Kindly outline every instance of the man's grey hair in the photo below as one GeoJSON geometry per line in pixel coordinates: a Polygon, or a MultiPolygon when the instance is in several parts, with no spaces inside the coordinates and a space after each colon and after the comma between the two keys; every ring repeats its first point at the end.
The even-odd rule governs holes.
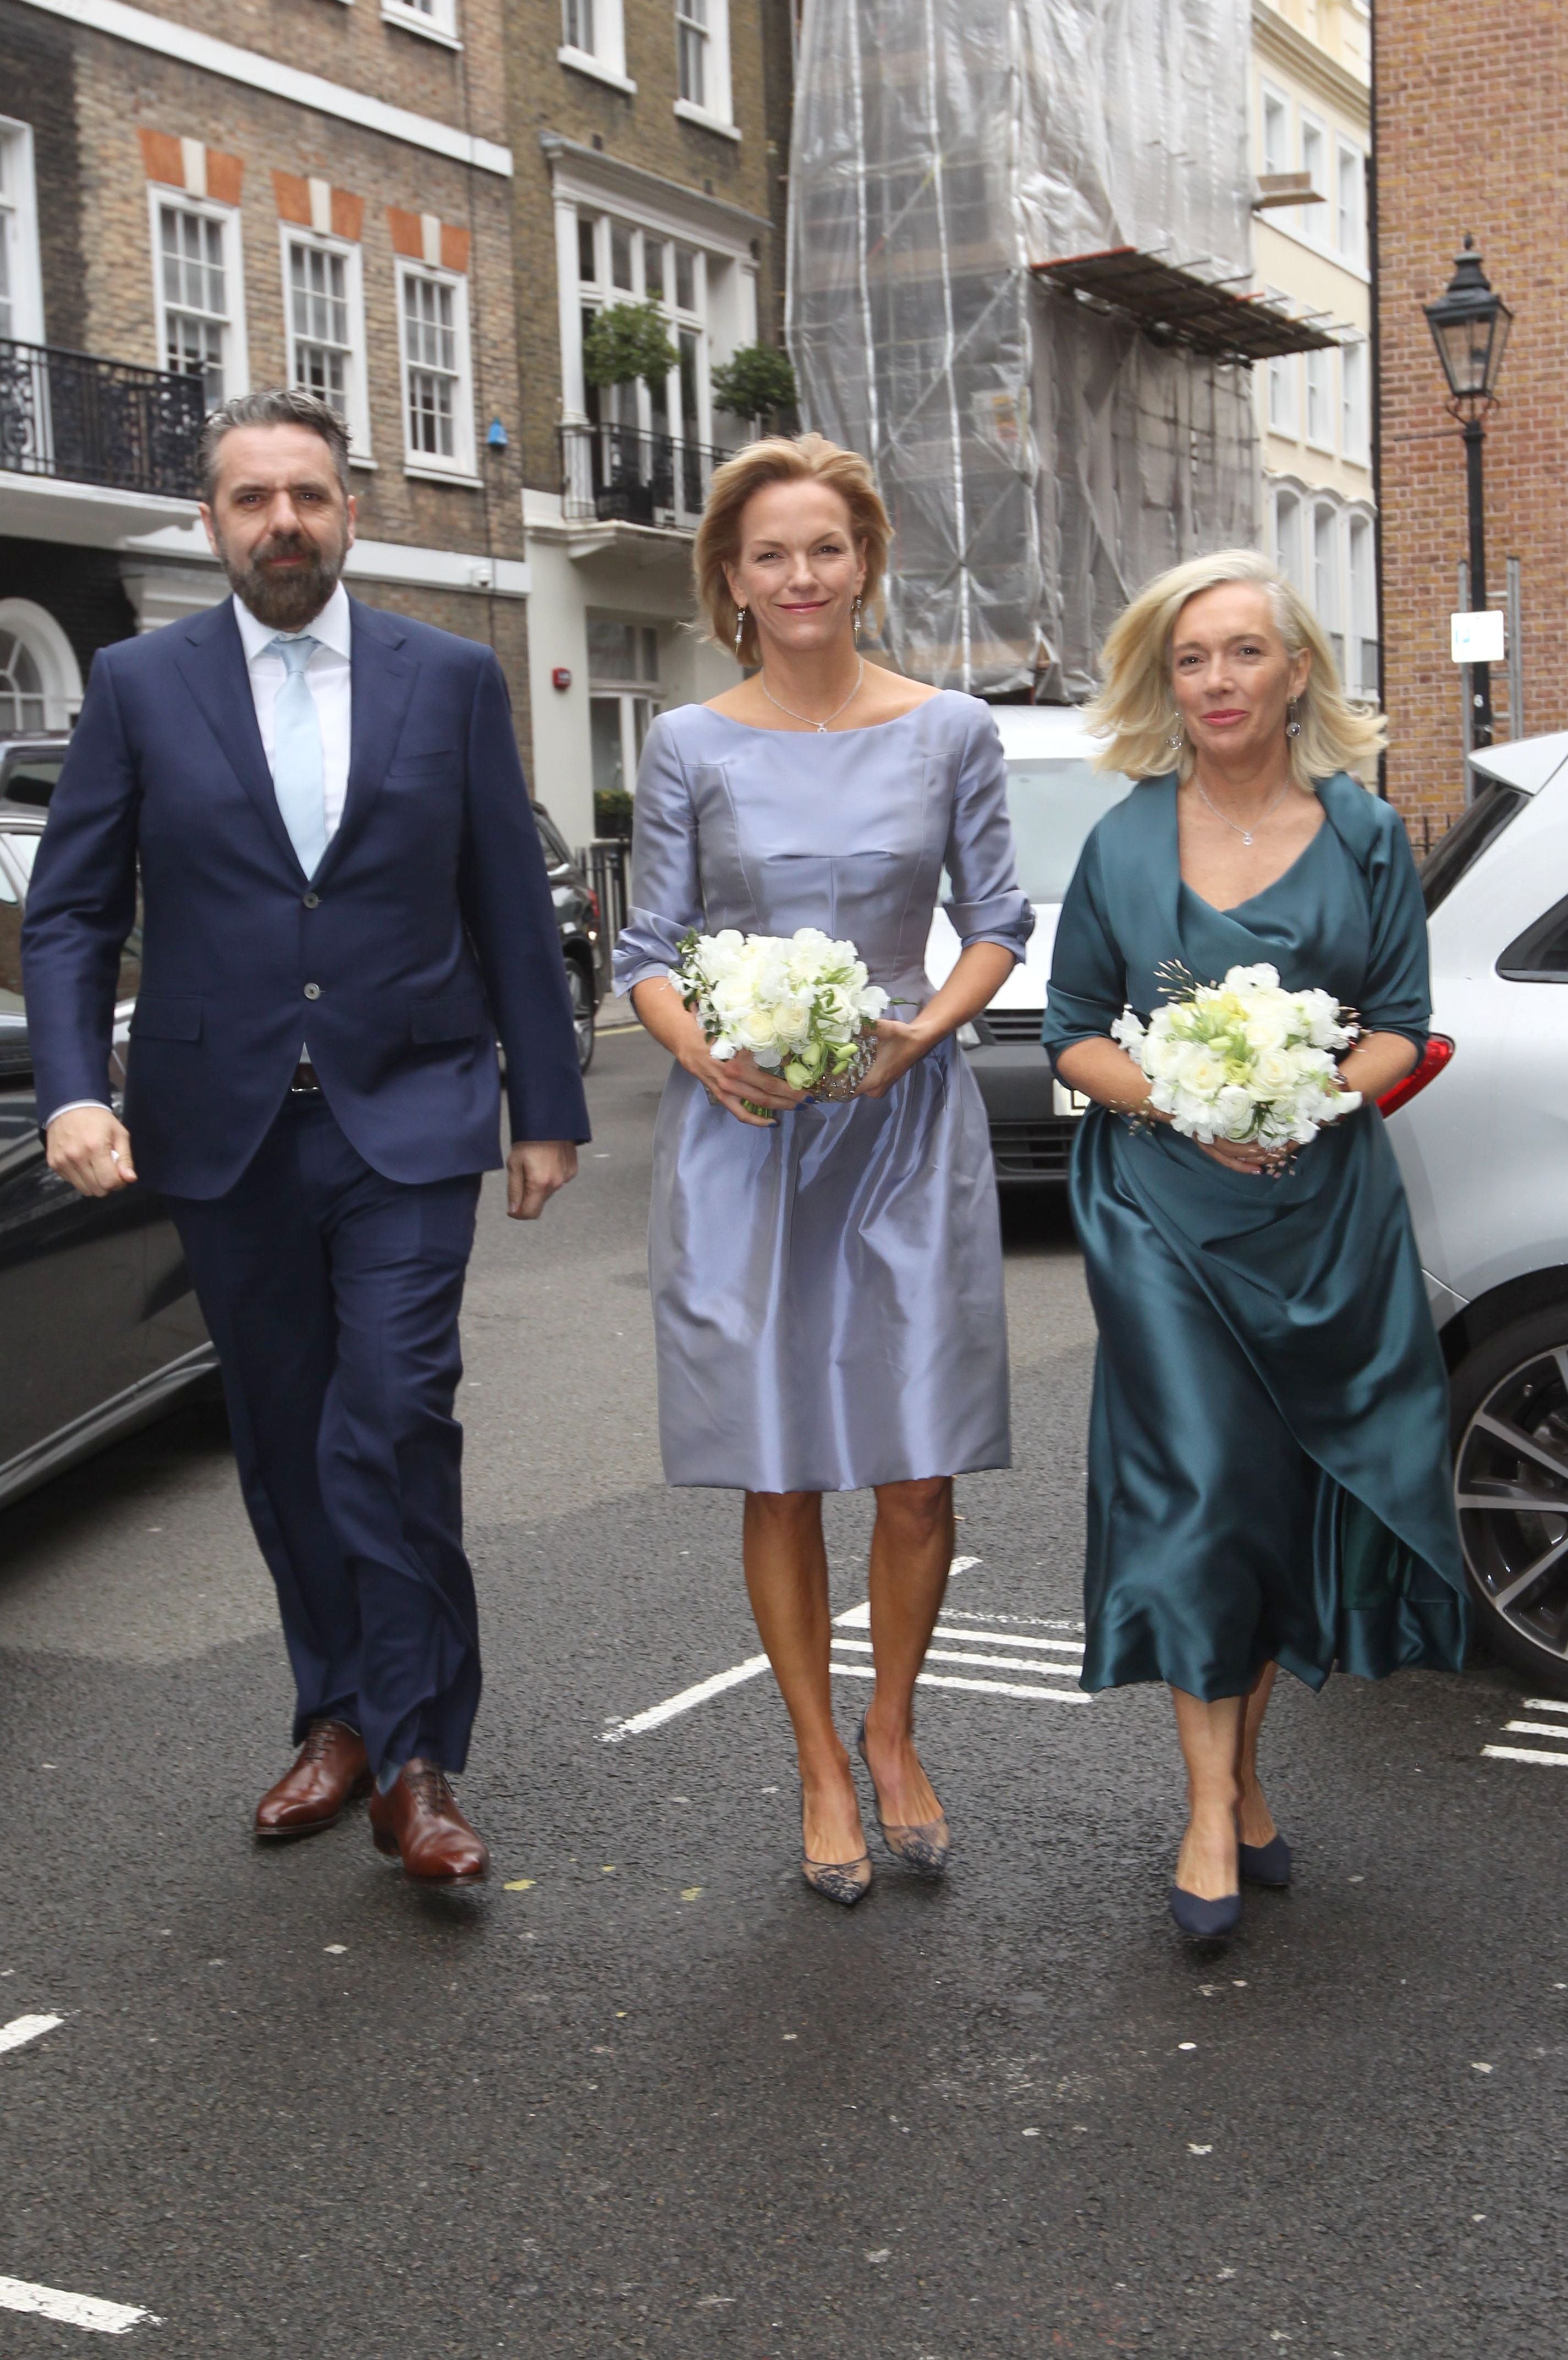
{"type": "Polygon", "coordinates": [[[228,433],[239,428],[292,425],[315,432],[329,447],[341,487],[347,497],[350,488],[348,466],[349,435],[344,422],[328,404],[304,390],[268,387],[234,397],[207,414],[198,451],[202,498],[211,505],[216,488],[219,447],[228,433]]]}

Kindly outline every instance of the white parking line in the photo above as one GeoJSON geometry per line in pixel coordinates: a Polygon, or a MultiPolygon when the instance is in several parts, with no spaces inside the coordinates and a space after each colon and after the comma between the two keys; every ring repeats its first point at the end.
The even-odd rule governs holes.
{"type": "Polygon", "coordinates": [[[1533,1711],[1547,1711],[1560,1714],[1568,1715],[1568,1701],[1543,1698],[1528,1697],[1522,1699],[1522,1709],[1533,1711]]]}
{"type": "MultiPolygon", "coordinates": [[[[974,1679],[950,1675],[921,1672],[917,1677],[917,1685],[996,1694],[1015,1698],[1087,1705],[1094,1699],[1083,1690],[1039,1688],[987,1679],[974,1679]]],[[[870,1679],[876,1677],[872,1666],[834,1662],[831,1667],[835,1675],[870,1679]]]]}
{"type": "Polygon", "coordinates": [[[1062,1652],[1082,1657],[1085,1648],[1083,1641],[1034,1638],[1020,1633],[981,1630],[954,1630],[939,1623],[934,1637],[948,1638],[968,1644],[986,1644],[1062,1652]]]}
{"type": "Polygon", "coordinates": [[[1504,1725],[1507,1733],[1550,1737],[1564,1743],[1568,1743],[1568,1728],[1551,1723],[1521,1721],[1509,1721],[1504,1725]]]}
{"type": "Polygon", "coordinates": [[[0,2052],[15,2049],[57,2027],[63,2020],[59,2015],[27,2015],[20,2016],[0,2028],[0,2052]]]}
{"type": "Polygon", "coordinates": [[[601,1732],[601,1742],[612,1743],[655,1728],[768,1669],[768,1659],[765,1654],[749,1658],[681,1691],[665,1700],[601,1732]]]}
{"type": "Polygon", "coordinates": [[[0,2307],[98,2332],[123,2333],[140,2323],[161,2323],[147,2310],[0,2277],[0,2307]]]}
{"type": "Polygon", "coordinates": [[[1543,1751],[1505,1746],[1488,1743],[1482,1748],[1483,1756],[1543,1765],[1568,1766],[1568,1753],[1548,1753],[1543,1751]]]}
{"type": "MultiPolygon", "coordinates": [[[[928,1649],[926,1661],[968,1664],[982,1667],[1029,1671],[1040,1677],[1053,1677],[1068,1679],[1077,1677],[1079,1664],[1060,1664],[1038,1661],[1012,1655],[1003,1656],[960,1648],[944,1648],[933,1645],[928,1649]]],[[[871,1642],[836,1638],[831,1644],[835,1647],[869,1653],[871,1642]]]]}

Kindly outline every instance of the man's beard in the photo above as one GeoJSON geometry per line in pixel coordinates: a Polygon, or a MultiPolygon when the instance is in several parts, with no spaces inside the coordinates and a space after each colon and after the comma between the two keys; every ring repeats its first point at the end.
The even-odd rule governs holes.
{"type": "Polygon", "coordinates": [[[271,536],[242,559],[234,556],[220,536],[218,552],[233,590],[260,623],[278,631],[299,630],[320,613],[336,587],[347,552],[346,534],[339,537],[335,547],[326,552],[303,533],[271,536]],[[286,556],[301,556],[307,561],[300,568],[278,574],[268,570],[263,561],[286,556]]]}

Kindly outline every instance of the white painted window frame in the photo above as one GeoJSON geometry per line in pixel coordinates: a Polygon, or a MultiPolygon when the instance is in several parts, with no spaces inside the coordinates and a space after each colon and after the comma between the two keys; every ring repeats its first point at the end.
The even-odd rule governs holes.
{"type": "Polygon", "coordinates": [[[1370,352],[1367,341],[1357,337],[1341,347],[1341,435],[1343,457],[1350,464],[1363,467],[1370,466],[1370,352]]]}
{"type": "Polygon", "coordinates": [[[42,345],[45,340],[45,320],[32,126],[26,122],[0,115],[0,142],[8,149],[16,192],[0,223],[0,235],[5,236],[12,287],[12,336],[15,341],[42,345]]]}
{"type": "Polygon", "coordinates": [[[1302,398],[1301,439],[1308,447],[1331,455],[1336,453],[1336,430],[1333,350],[1320,348],[1302,355],[1302,398]],[[1318,405],[1322,432],[1313,432],[1313,407],[1314,379],[1319,397],[1318,405]]]}
{"type": "Polygon", "coordinates": [[[1378,690],[1375,664],[1368,678],[1362,671],[1362,643],[1377,648],[1379,642],[1376,569],[1376,521],[1371,510],[1357,503],[1347,508],[1345,517],[1345,595],[1346,663],[1346,683],[1350,694],[1375,700],[1378,690]],[[1365,551],[1365,571],[1358,578],[1353,554],[1359,540],[1365,551]],[[1354,662],[1348,660],[1354,648],[1354,662]]]}
{"type": "Polygon", "coordinates": [[[477,481],[474,369],[466,275],[400,256],[397,259],[396,305],[405,475],[472,485],[477,481]],[[405,286],[412,278],[444,285],[453,289],[453,327],[457,366],[454,402],[454,450],[451,457],[419,450],[409,442],[409,362],[406,333],[405,286]]]}
{"type": "Polygon", "coordinates": [[[565,0],[561,0],[562,38],[556,55],[561,64],[634,96],[638,85],[626,74],[623,0],[589,0],[593,16],[593,43],[591,49],[569,40],[565,0]]]}
{"type": "Polygon", "coordinates": [[[225,282],[230,306],[223,351],[224,399],[250,390],[243,236],[239,207],[191,193],[168,183],[147,182],[149,237],[158,368],[168,368],[167,305],[164,287],[159,215],[167,206],[217,221],[222,228],[225,282]]]}
{"type": "Polygon", "coordinates": [[[358,242],[319,232],[295,223],[280,222],[280,268],[287,344],[287,364],[289,385],[297,384],[296,355],[297,337],[292,307],[291,247],[301,246],[337,256],[344,261],[350,338],[347,401],[352,460],[367,462],[371,455],[366,328],[364,297],[363,252],[358,242]]]}
{"type": "Polygon", "coordinates": [[[1318,190],[1318,202],[1302,204],[1295,209],[1300,235],[1314,248],[1334,251],[1333,223],[1337,195],[1332,176],[1334,150],[1334,140],[1328,124],[1313,111],[1299,105],[1297,137],[1301,170],[1311,171],[1306,154],[1309,134],[1315,135],[1321,144],[1323,180],[1327,184],[1318,190]]]}
{"type": "Polygon", "coordinates": [[[1289,93],[1266,80],[1259,83],[1258,143],[1259,169],[1265,172],[1288,171],[1291,169],[1291,107],[1289,93]],[[1269,112],[1271,107],[1279,108],[1283,123],[1283,142],[1279,158],[1271,158],[1269,152],[1268,131],[1269,112]]]}
{"type": "MultiPolygon", "coordinates": [[[[1267,365],[1265,404],[1265,420],[1268,432],[1290,441],[1300,441],[1301,388],[1299,355],[1290,354],[1271,356],[1267,365]],[[1286,397],[1277,403],[1277,391],[1286,397]]],[[[1268,302],[1288,311],[1292,308],[1290,297],[1276,288],[1265,290],[1268,302]]]]}
{"type": "MultiPolygon", "coordinates": [[[[742,135],[734,119],[729,0],[706,0],[707,19],[704,66],[705,100],[701,105],[678,95],[674,102],[674,114],[680,118],[738,142],[742,135]]],[[[673,27],[681,0],[672,0],[671,19],[673,27]]]]}
{"type": "Polygon", "coordinates": [[[463,45],[457,30],[456,0],[433,0],[432,13],[428,14],[410,0],[381,0],[381,16],[384,22],[448,49],[460,49],[463,45]]]}
{"type": "Polygon", "coordinates": [[[1328,193],[1333,211],[1333,243],[1337,257],[1361,271],[1367,264],[1366,185],[1366,157],[1363,149],[1342,133],[1335,133],[1334,142],[1334,187],[1328,193]],[[1342,237],[1340,194],[1343,169],[1347,160],[1353,169],[1356,191],[1353,240],[1347,245],[1342,237]]]}
{"type": "Polygon", "coordinates": [[[44,727],[52,731],[70,727],[78,715],[84,693],[80,666],[68,635],[53,615],[36,602],[21,597],[0,598],[0,628],[22,641],[37,663],[45,711],[44,727]]]}

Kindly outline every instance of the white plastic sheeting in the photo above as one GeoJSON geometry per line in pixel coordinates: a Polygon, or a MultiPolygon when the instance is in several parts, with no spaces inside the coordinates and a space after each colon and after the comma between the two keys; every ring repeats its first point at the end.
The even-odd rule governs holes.
{"type": "Polygon", "coordinates": [[[809,424],[871,456],[898,534],[887,605],[892,651],[909,672],[946,685],[1079,697],[1092,686],[1096,650],[1118,606],[1149,574],[1188,553],[1255,538],[1259,492],[1248,373],[1168,346],[1030,276],[1030,264],[1126,245],[1243,283],[1249,265],[1248,0],[806,0],[791,146],[788,333],[809,424]]]}

